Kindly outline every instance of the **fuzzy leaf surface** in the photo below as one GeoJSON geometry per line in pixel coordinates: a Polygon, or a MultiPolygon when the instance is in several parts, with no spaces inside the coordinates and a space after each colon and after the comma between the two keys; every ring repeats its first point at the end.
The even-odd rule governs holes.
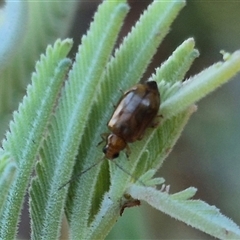
{"type": "MultiPolygon", "coordinates": [[[[102,78],[102,83],[97,94],[97,101],[94,105],[88,121],[88,126],[84,134],[79,152],[78,159],[76,163],[74,176],[78,174],[99,160],[102,155],[101,150],[97,145],[101,139],[100,135],[106,131],[106,124],[113,110],[110,103],[116,103],[122,92],[117,89],[126,89],[139,81],[146,68],[160,43],[169,30],[170,25],[184,4],[184,1],[174,1],[162,2],[154,1],[143,14],[140,19],[136,24],[120,46],[115,52],[114,57],[110,59],[102,78]],[[84,159],[84,164],[79,163],[84,159]]],[[[70,189],[67,207],[67,212],[71,213],[71,226],[77,234],[72,238],[80,238],[91,239],[95,237],[104,238],[113,225],[114,221],[119,214],[117,208],[116,209],[114,218],[110,218],[108,227],[104,223],[94,234],[91,222],[99,208],[104,194],[109,187],[109,185],[102,186],[102,192],[98,191],[100,182],[97,179],[98,172],[101,170],[100,165],[93,168],[87,173],[83,174],[78,181],[73,182],[70,189]],[[92,212],[92,206],[97,206],[99,207],[92,212]],[[87,222],[82,225],[81,221],[87,222]],[[84,225],[84,228],[78,228],[84,225]]],[[[109,177],[108,168],[104,168],[105,181],[109,183],[109,177]]],[[[125,157],[119,157],[119,163],[121,160],[126,161],[125,157]]],[[[126,184],[123,179],[121,186],[126,184]]],[[[131,162],[133,158],[129,157],[131,162]]],[[[123,186],[121,194],[123,194],[123,186]]]]}
{"type": "Polygon", "coordinates": [[[71,63],[70,59],[64,59],[72,46],[72,40],[61,41],[59,39],[53,47],[48,46],[46,55],[42,55],[40,61],[37,62],[36,71],[32,76],[32,84],[28,86],[27,93],[19,107],[18,111],[14,112],[13,120],[10,124],[10,130],[6,133],[6,138],[3,142],[3,153],[9,153],[9,163],[14,162],[16,165],[16,174],[8,193],[3,209],[2,217],[0,220],[0,236],[4,239],[13,239],[16,233],[19,216],[22,205],[31,174],[32,173],[39,147],[42,141],[57,100],[60,89],[71,63]]]}
{"type": "Polygon", "coordinates": [[[219,239],[240,239],[240,228],[230,219],[221,214],[219,210],[215,206],[211,206],[204,202],[200,200],[188,200],[197,189],[191,188],[186,189],[183,194],[179,193],[171,195],[166,192],[162,192],[151,187],[146,187],[133,185],[128,189],[128,193],[133,197],[137,199],[146,201],[152,206],[157,209],[165,213],[178,220],[180,220],[191,226],[211,235],[219,239]],[[183,199],[183,195],[185,196],[183,199]]]}
{"type": "MultiPolygon", "coordinates": [[[[105,1],[99,6],[89,30],[83,38],[71,70],[68,75],[68,79],[62,91],[61,98],[49,131],[49,137],[43,147],[41,154],[41,160],[37,168],[38,177],[33,181],[31,191],[31,215],[34,220],[32,223],[32,238],[39,239],[55,239],[59,237],[61,224],[68,185],[62,188],[60,187],[70,179],[81,139],[85,130],[90,130],[88,126],[89,115],[98,90],[99,80],[104,70],[111,53],[128,8],[125,1],[105,1]],[[39,194],[43,196],[41,199],[38,198],[39,194]]],[[[78,221],[83,227],[81,234],[84,234],[84,224],[88,224],[82,211],[82,216],[78,221]]],[[[83,239],[83,237],[74,235],[74,231],[70,231],[71,238],[76,239],[83,239]]],[[[71,230],[71,215],[69,212],[68,216],[71,230]]],[[[85,202],[85,208],[87,209],[88,202],[85,202]]],[[[91,188],[86,185],[89,192],[91,188]]]]}

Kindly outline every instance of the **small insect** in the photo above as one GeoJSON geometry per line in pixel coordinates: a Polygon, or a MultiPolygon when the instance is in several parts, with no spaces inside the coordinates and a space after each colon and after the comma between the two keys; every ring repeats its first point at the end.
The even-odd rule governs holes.
{"type": "MultiPolygon", "coordinates": [[[[108,127],[111,133],[107,135],[106,141],[106,145],[103,149],[106,158],[111,160],[119,156],[119,152],[126,148],[127,150],[127,155],[129,155],[130,151],[128,144],[136,141],[137,140],[141,140],[147,127],[157,125],[152,122],[157,115],[159,109],[160,103],[160,94],[157,85],[155,81],[147,81],[149,82],[141,83],[137,84],[124,93],[108,123],[108,127]]],[[[101,158],[101,159],[61,186],[59,189],[61,189],[75,179],[81,175],[88,171],[101,162],[105,158],[101,158]]],[[[119,168],[126,173],[130,175],[127,171],[118,164],[114,162],[119,168]]]]}
{"type": "Polygon", "coordinates": [[[126,148],[127,152],[126,152],[129,156],[130,150],[128,144],[142,139],[145,131],[147,127],[154,126],[153,120],[157,115],[159,109],[160,103],[160,94],[157,85],[155,81],[147,81],[149,82],[141,83],[137,84],[124,93],[123,97],[120,100],[113,114],[108,123],[108,127],[111,132],[106,139],[106,145],[103,149],[106,158],[111,160],[119,156],[119,152],[126,148]]]}

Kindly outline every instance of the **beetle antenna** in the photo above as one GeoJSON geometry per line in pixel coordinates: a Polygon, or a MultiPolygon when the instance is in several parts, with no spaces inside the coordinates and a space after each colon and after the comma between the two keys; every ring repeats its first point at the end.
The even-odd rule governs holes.
{"type": "MultiPolygon", "coordinates": [[[[68,181],[58,188],[58,190],[60,190],[66,186],[67,185],[74,181],[78,178],[83,174],[87,172],[97,165],[102,161],[105,159],[103,158],[100,159],[100,160],[96,162],[92,165],[87,168],[81,172],[75,175],[68,181]]],[[[141,185],[145,186],[145,185],[141,180],[137,179],[125,169],[115,161],[110,161],[112,162],[120,169],[125,173],[130,176],[134,179],[134,181],[141,183],[141,185]]]]}
{"type": "Polygon", "coordinates": [[[115,161],[110,161],[112,162],[120,169],[125,173],[133,178],[135,182],[137,182],[141,183],[141,185],[145,186],[145,185],[142,181],[138,179],[133,176],[131,176],[133,175],[129,173],[131,172],[129,172],[120,165],[115,161]]]}
{"type": "Polygon", "coordinates": [[[100,159],[100,160],[96,162],[92,165],[87,168],[81,172],[75,175],[68,181],[58,188],[58,190],[60,190],[68,184],[72,182],[81,176],[81,175],[90,170],[97,165],[102,161],[105,159],[103,158],[100,159]]]}

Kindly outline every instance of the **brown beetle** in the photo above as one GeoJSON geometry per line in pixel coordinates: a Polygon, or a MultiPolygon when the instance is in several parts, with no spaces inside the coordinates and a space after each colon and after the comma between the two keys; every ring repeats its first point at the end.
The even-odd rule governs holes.
{"type": "MultiPolygon", "coordinates": [[[[137,140],[141,140],[147,127],[154,126],[153,121],[157,114],[160,104],[160,94],[157,85],[155,81],[147,81],[149,82],[141,83],[137,84],[124,93],[123,97],[120,100],[111,118],[108,123],[108,128],[110,129],[111,133],[107,135],[106,145],[103,149],[106,158],[111,160],[119,156],[119,152],[126,148],[128,154],[130,150],[127,143],[133,142],[137,140]]],[[[59,190],[78,177],[84,173],[88,171],[101,162],[103,158],[80,173],[61,186],[59,190]]],[[[130,206],[140,205],[140,200],[134,200],[122,206],[120,213],[121,215],[126,207],[132,207],[130,206]]],[[[116,163],[115,164],[126,173],[129,174],[126,170],[116,163]]]]}
{"type": "Polygon", "coordinates": [[[106,141],[106,145],[103,149],[106,158],[111,159],[117,158],[119,156],[119,152],[126,148],[129,154],[130,150],[127,143],[131,143],[137,140],[141,140],[143,136],[145,131],[149,126],[153,125],[153,121],[157,114],[159,109],[160,103],[160,94],[157,85],[155,81],[147,81],[149,82],[141,83],[137,84],[124,93],[123,97],[120,100],[111,118],[108,123],[108,127],[111,132],[108,136],[106,141]]]}

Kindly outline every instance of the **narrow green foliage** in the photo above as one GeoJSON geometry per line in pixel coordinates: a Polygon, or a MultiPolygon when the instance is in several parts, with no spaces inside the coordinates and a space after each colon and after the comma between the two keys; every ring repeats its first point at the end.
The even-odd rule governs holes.
{"type": "MultiPolygon", "coordinates": [[[[122,93],[119,89],[124,90],[138,82],[147,67],[163,38],[167,33],[173,20],[185,3],[182,1],[177,1],[160,2],[154,1],[143,14],[140,19],[132,29],[131,33],[125,38],[119,48],[115,52],[115,57],[110,60],[107,66],[101,81],[103,80],[100,90],[97,94],[97,101],[92,110],[79,152],[79,161],[85,160],[83,165],[77,162],[75,174],[78,174],[82,169],[86,169],[102,157],[101,149],[97,147],[97,143],[101,140],[100,135],[106,131],[106,124],[113,110],[111,103],[116,104],[118,99],[122,93]]],[[[99,193],[98,196],[93,193],[96,186],[96,179],[99,168],[95,167],[81,177],[79,183],[72,184],[70,191],[68,205],[68,212],[72,213],[71,228],[75,234],[72,238],[86,238],[90,239],[94,236],[88,233],[93,229],[91,225],[87,226],[80,224],[94,218],[88,214],[91,213],[91,200],[100,206],[102,197],[105,192],[99,193]],[[88,190],[93,188],[93,192],[88,190]],[[70,196],[74,193],[74,198],[70,196]],[[83,229],[78,227],[83,225],[83,229]]],[[[104,238],[112,226],[118,213],[117,207],[115,214],[110,217],[108,227],[103,223],[101,230],[97,231],[102,237],[95,235],[99,238],[104,238]]],[[[115,196],[115,199],[123,195],[126,183],[122,178],[123,177],[130,179],[128,175],[120,176],[121,180],[115,183],[111,177],[111,182],[120,189],[121,194],[115,196]]],[[[119,162],[126,161],[125,156],[119,158],[119,162]]],[[[131,153],[130,162],[134,159],[131,153]]],[[[108,174],[105,170],[105,175],[107,178],[108,174]]]]}
{"type": "MultiPolygon", "coordinates": [[[[128,8],[124,1],[113,2],[111,1],[105,1],[99,8],[94,17],[94,21],[91,25],[87,35],[82,37],[82,43],[78,50],[76,58],[63,91],[52,125],[49,131],[49,136],[41,154],[41,161],[37,168],[38,177],[33,182],[31,192],[31,215],[34,220],[32,223],[32,238],[39,239],[55,239],[59,237],[60,224],[63,214],[63,207],[65,202],[67,186],[58,190],[61,186],[71,178],[71,176],[80,141],[84,131],[88,125],[89,114],[98,90],[99,80],[111,53],[128,8]],[[40,193],[43,198],[41,199],[36,198],[40,193]]],[[[86,210],[81,213],[83,215],[78,220],[78,224],[82,225],[81,234],[84,234],[84,227],[87,223],[85,216],[91,202],[85,201],[83,197],[79,203],[84,203],[86,210]]],[[[70,236],[74,239],[84,239],[80,236],[70,236]]],[[[69,213],[70,225],[72,220],[69,213]]],[[[88,187],[88,192],[92,192],[88,187]]]]}
{"type": "MultiPolygon", "coordinates": [[[[195,43],[193,39],[189,38],[181,44],[165,62],[160,67],[156,69],[156,75],[154,74],[150,77],[153,79],[158,79],[160,80],[159,85],[159,87],[161,95],[161,99],[162,103],[171,96],[178,91],[181,86],[181,82],[183,81],[185,74],[189,69],[195,59],[199,56],[199,52],[193,47],[195,47],[195,43]]],[[[161,107],[161,112],[162,110],[162,105],[161,107]]]]}
{"type": "Polygon", "coordinates": [[[175,115],[183,110],[188,106],[190,102],[196,102],[200,99],[208,94],[227,81],[237,73],[240,69],[240,51],[237,51],[231,55],[223,62],[219,62],[211,66],[195,76],[185,81],[180,90],[175,94],[168,98],[168,100],[163,103],[161,113],[167,118],[175,115]]]}
{"type": "Polygon", "coordinates": [[[182,194],[178,192],[178,198],[176,194],[172,195],[166,192],[162,192],[155,189],[156,188],[139,186],[132,184],[134,185],[130,186],[127,192],[133,197],[137,199],[147,201],[150,205],[159,210],[169,215],[174,218],[182,221],[189,225],[205,232],[219,239],[240,239],[240,229],[233,221],[221,214],[219,210],[215,206],[211,206],[202,201],[198,200],[188,200],[188,198],[193,196],[197,189],[191,188],[186,189],[182,194]]]}
{"type": "Polygon", "coordinates": [[[16,177],[13,182],[9,191],[4,205],[4,209],[0,225],[0,236],[4,239],[13,239],[16,233],[18,220],[27,187],[32,173],[38,150],[43,138],[58,97],[59,91],[68,71],[71,61],[68,59],[61,60],[66,56],[72,45],[72,41],[66,40],[62,42],[58,40],[52,49],[52,47],[48,47],[46,55],[41,55],[41,60],[37,63],[36,70],[32,77],[32,85],[29,85],[27,89],[27,95],[23,100],[19,107],[18,111],[14,113],[13,121],[10,124],[10,130],[6,135],[6,140],[3,141],[3,148],[5,152],[9,153],[9,157],[17,165],[16,177]]]}
{"type": "MultiPolygon", "coordinates": [[[[141,185],[143,180],[146,185],[162,183],[162,179],[136,180],[143,174],[150,169],[158,169],[170,152],[181,133],[190,116],[196,109],[195,102],[193,99],[187,102],[181,111],[174,109],[176,111],[172,116],[162,108],[169,99],[180,92],[184,85],[182,81],[185,75],[193,61],[199,54],[195,48],[193,39],[189,39],[184,42],[162,66],[156,70],[156,74],[152,75],[151,79],[157,80],[159,86],[162,98],[162,103],[160,109],[161,118],[159,128],[147,131],[143,140],[139,142],[134,143],[129,160],[122,154],[117,160],[113,160],[118,164],[109,163],[110,175],[106,170],[102,170],[106,178],[110,177],[110,186],[102,187],[102,192],[94,188],[99,187],[99,181],[96,185],[96,177],[100,170],[97,166],[80,176],[79,181],[71,184],[67,206],[67,213],[71,216],[70,221],[70,225],[73,238],[77,238],[92,239],[96,238],[103,239],[114,224],[118,216],[121,206],[121,200],[127,188],[132,182],[136,182],[141,185]],[[92,211],[88,207],[97,206],[97,202],[99,205],[99,211],[92,211]]],[[[175,16],[182,6],[183,2],[171,3],[173,2],[162,3],[155,1],[144,13],[140,18],[136,25],[115,52],[115,57],[110,60],[103,77],[104,80],[101,85],[99,95],[90,115],[87,128],[84,134],[78,157],[79,161],[84,159],[84,164],[76,163],[75,174],[79,174],[82,170],[87,169],[101,158],[100,148],[95,147],[100,140],[100,134],[104,132],[104,126],[107,122],[113,110],[109,105],[111,101],[115,103],[122,93],[114,89],[126,89],[138,81],[141,77],[162,38],[156,33],[159,31],[164,32],[168,27],[170,23],[163,18],[156,18],[162,14],[161,9],[169,14],[175,16]]],[[[193,197],[194,191],[181,194],[182,198],[193,197]]],[[[171,22],[174,17],[166,17],[171,22]]],[[[233,60],[234,64],[236,64],[236,59],[233,60]]]]}
{"type": "Polygon", "coordinates": [[[165,81],[170,84],[174,84],[175,83],[183,80],[185,75],[186,71],[188,71],[190,67],[195,59],[195,58],[199,56],[199,51],[194,48],[195,46],[195,42],[193,38],[189,38],[180,45],[172,54],[167,61],[164,62],[160,67],[156,69],[156,75],[161,79],[165,81]]]}
{"type": "MultiPolygon", "coordinates": [[[[159,119],[161,127],[158,131],[154,130],[149,131],[144,139],[137,143],[131,153],[130,160],[131,164],[122,160],[124,168],[130,170],[129,173],[134,176],[139,176],[149,169],[154,168],[159,168],[170,151],[178,138],[186,122],[185,118],[173,118],[170,122],[164,123],[165,119],[164,114],[162,119],[159,119]],[[143,157],[146,150],[149,152],[148,156],[149,162],[143,157]],[[140,165],[145,162],[145,167],[141,169],[140,165]],[[158,148],[160,152],[157,151],[158,148]]],[[[182,78],[189,68],[194,59],[198,56],[198,52],[194,48],[194,40],[189,39],[176,49],[172,56],[164,63],[162,69],[158,68],[156,74],[151,75],[151,79],[154,79],[159,82],[161,95],[166,95],[165,92],[169,91],[176,85],[180,86],[182,78]],[[166,79],[162,79],[163,76],[170,76],[166,79]],[[181,57],[181,62],[176,60],[181,57]],[[177,80],[173,81],[175,76],[177,80]],[[172,72],[173,76],[171,76],[172,72]]],[[[117,173],[112,181],[118,187],[113,189],[114,193],[111,195],[118,196],[122,196],[122,190],[126,188],[127,183],[130,178],[124,173],[121,170],[117,169],[118,175],[117,173]],[[118,190],[118,194],[114,192],[118,190]]],[[[195,111],[195,107],[191,107],[191,113],[195,111]]],[[[173,90],[171,94],[175,94],[173,90]]],[[[179,89],[178,86],[175,91],[179,89]]],[[[163,103],[165,99],[162,99],[163,103]]],[[[161,112],[161,105],[160,110],[161,112]]]]}
{"type": "MultiPolygon", "coordinates": [[[[148,162],[148,167],[146,171],[153,165],[152,160],[159,162],[165,158],[169,151],[173,146],[176,140],[179,136],[184,126],[187,122],[194,109],[190,108],[190,109],[169,120],[165,121],[161,126],[161,127],[154,131],[152,138],[148,133],[145,138],[139,142],[134,143],[134,147],[131,152],[130,161],[122,160],[121,163],[119,162],[123,168],[128,170],[132,176],[137,176],[138,172],[138,164],[141,164],[140,160],[148,162]],[[148,147],[149,154],[149,159],[142,159],[141,156],[145,152],[148,147]]],[[[104,198],[101,204],[101,207],[92,224],[90,227],[90,235],[89,239],[93,239],[102,233],[105,233],[105,229],[108,224],[113,225],[117,218],[119,214],[120,208],[120,201],[129,186],[131,177],[120,169],[115,168],[113,174],[112,172],[111,184],[109,192],[105,194],[104,198]]],[[[148,185],[149,181],[150,180],[146,180],[146,185],[148,185]]],[[[142,183],[137,181],[137,185],[142,183]]],[[[160,180],[156,182],[158,183],[162,182],[160,180]]],[[[140,180],[145,182],[141,177],[140,180]]],[[[140,173],[144,175],[144,172],[140,173]]]]}
{"type": "Polygon", "coordinates": [[[112,92],[113,89],[127,89],[141,79],[142,75],[145,71],[153,56],[156,52],[159,45],[170,29],[171,24],[184,5],[184,1],[170,1],[164,2],[154,1],[141,16],[138,21],[129,34],[125,37],[123,42],[119,48],[115,52],[115,57],[109,63],[107,67],[105,79],[102,91],[108,96],[111,95],[107,100],[111,99],[115,102],[120,98],[121,92],[117,94],[112,92]]]}
{"type": "MultiPolygon", "coordinates": [[[[160,124],[160,130],[152,130],[146,133],[146,137],[138,143],[135,143],[135,147],[132,151],[130,158],[131,164],[127,164],[124,169],[133,169],[129,172],[134,176],[138,176],[142,174],[149,169],[155,167],[159,168],[175,143],[179,136],[181,132],[179,129],[183,129],[183,127],[186,122],[184,119],[183,124],[181,119],[173,118],[170,123],[164,123],[166,117],[164,116],[159,118],[160,124]],[[146,158],[142,160],[143,155],[146,150],[149,152],[148,157],[149,161],[151,159],[153,161],[145,163],[145,168],[140,168],[141,162],[146,162],[146,158]],[[156,149],[162,150],[160,154],[156,149]]],[[[194,41],[191,39],[189,39],[176,49],[172,55],[163,65],[160,71],[158,68],[156,74],[152,75],[151,78],[156,80],[162,88],[160,87],[161,95],[165,95],[167,91],[177,84],[180,86],[182,78],[189,68],[194,59],[198,56],[197,52],[194,48],[194,41]],[[180,79],[173,81],[174,78],[169,74],[172,73],[176,78],[179,77],[180,79]],[[161,79],[164,75],[169,77],[165,79],[161,79]],[[181,57],[181,62],[176,60],[181,57]]],[[[120,175],[116,190],[122,189],[118,186],[125,188],[126,184],[122,179],[122,171],[117,170],[120,175]]],[[[129,177],[125,176],[126,181],[128,181],[129,177]]],[[[191,111],[192,112],[196,109],[193,107],[191,111]]],[[[174,94],[173,90],[171,94],[174,94]]],[[[160,107],[160,113],[161,111],[161,105],[160,107]]],[[[118,193],[121,195],[121,192],[118,193]]],[[[127,161],[123,161],[124,163],[127,161]]]]}
{"type": "Polygon", "coordinates": [[[0,187],[1,185],[0,192],[0,216],[2,216],[3,208],[4,204],[6,201],[7,196],[8,192],[13,180],[15,177],[16,164],[12,161],[11,160],[9,154],[4,152],[1,148],[0,151],[0,187]]]}
{"type": "Polygon", "coordinates": [[[136,183],[141,184],[139,185],[150,186],[154,186],[163,184],[165,181],[165,179],[161,178],[153,178],[153,177],[156,172],[156,170],[155,169],[151,169],[148,171],[140,177],[136,183]]]}
{"type": "Polygon", "coordinates": [[[196,194],[197,190],[196,188],[192,187],[189,188],[182,191],[171,195],[172,200],[173,199],[180,200],[186,200],[191,198],[196,194]]]}
{"type": "Polygon", "coordinates": [[[31,181],[30,195],[31,239],[59,239],[61,224],[64,217],[64,206],[68,222],[70,239],[104,239],[111,229],[119,216],[126,193],[137,199],[145,201],[157,209],[202,231],[219,238],[240,238],[239,227],[221,214],[219,210],[199,200],[191,200],[197,190],[192,187],[178,193],[170,195],[163,178],[154,178],[154,174],[161,166],[173,147],[190,117],[197,109],[195,102],[209,93],[240,71],[240,51],[230,54],[224,53],[224,62],[220,62],[206,69],[201,73],[185,81],[184,77],[194,60],[199,55],[192,38],[185,40],[162,65],[155,70],[150,79],[157,82],[161,97],[161,106],[156,120],[159,124],[153,129],[147,129],[143,139],[130,144],[131,152],[129,159],[122,152],[116,160],[103,162],[104,156],[98,144],[101,140],[101,134],[107,131],[107,123],[119,98],[125,90],[143,79],[141,78],[162,40],[168,32],[171,24],[186,1],[153,1],[140,17],[136,24],[111,56],[119,32],[129,8],[125,0],[114,1],[105,0],[99,7],[87,33],[82,38],[72,69],[68,72],[71,61],[65,58],[72,44],[71,40],[57,41],[53,47],[48,47],[46,56],[42,56],[32,77],[32,83],[27,90],[27,94],[14,116],[0,152],[0,166],[1,200],[0,238],[11,239],[15,237],[20,211],[33,169],[35,164],[35,175],[31,181]],[[162,185],[162,191],[156,190],[156,185],[162,185]],[[38,155],[38,163],[34,163],[38,155]]]}

